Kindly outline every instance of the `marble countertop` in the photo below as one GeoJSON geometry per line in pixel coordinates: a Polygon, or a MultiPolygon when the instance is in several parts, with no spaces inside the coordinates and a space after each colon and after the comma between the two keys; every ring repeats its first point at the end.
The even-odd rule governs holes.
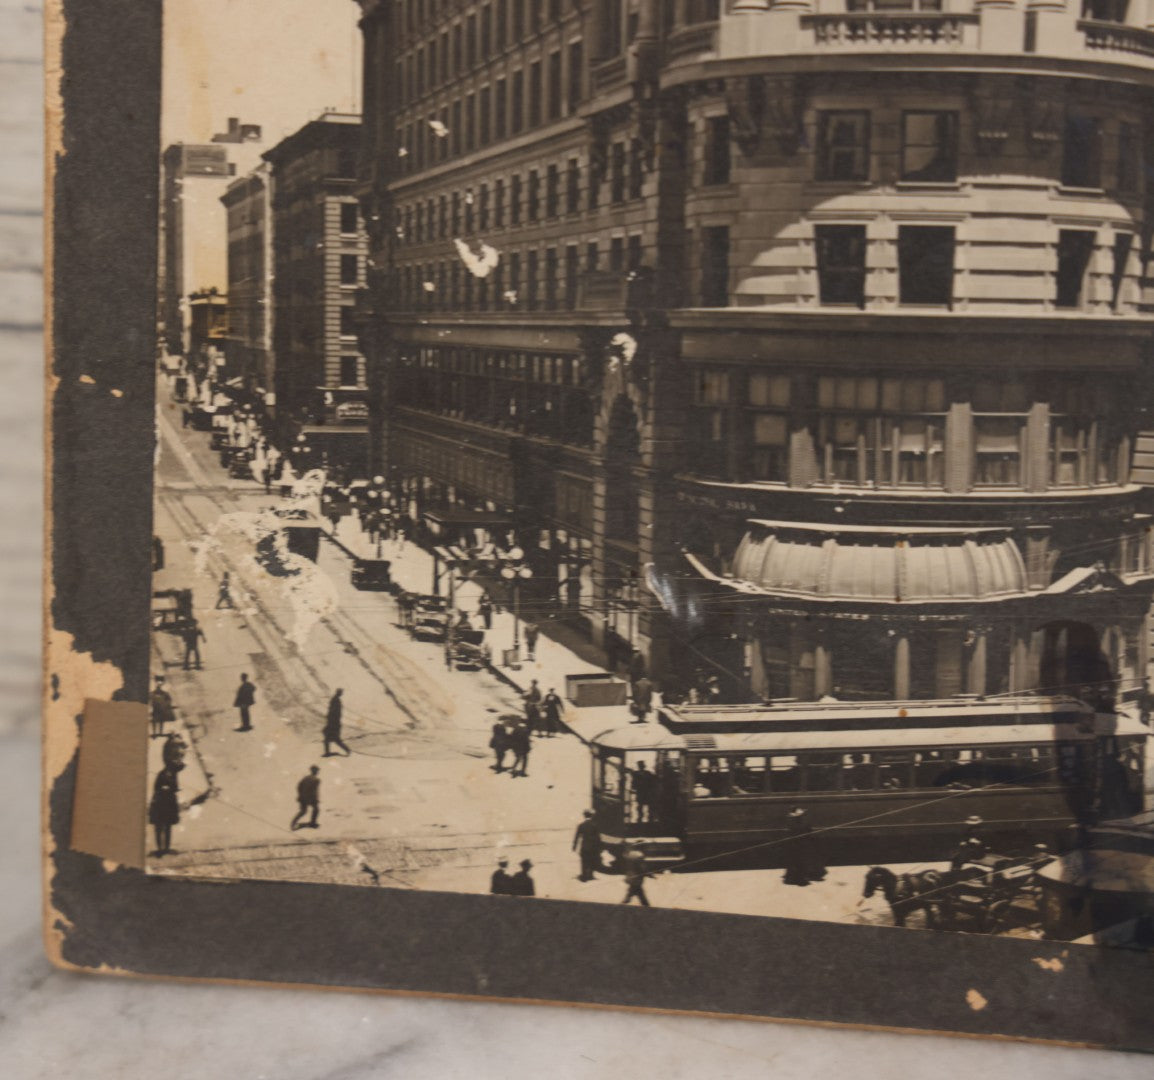
{"type": "Polygon", "coordinates": [[[1019,1044],[594,1010],[448,1001],[367,994],[166,983],[73,974],[55,970],[45,961],[40,942],[37,745],[40,529],[41,272],[40,3],[0,0],[0,133],[0,356],[6,391],[0,400],[0,550],[0,794],[0,1020],[0,1068],[10,1080],[192,1078],[218,1075],[234,1080],[342,1080],[550,1076],[588,1078],[635,1074],[699,1080],[756,1075],[805,1078],[846,1073],[859,1080],[940,1073],[1105,1080],[1147,1077],[1152,1066],[1146,1057],[1019,1044]]]}

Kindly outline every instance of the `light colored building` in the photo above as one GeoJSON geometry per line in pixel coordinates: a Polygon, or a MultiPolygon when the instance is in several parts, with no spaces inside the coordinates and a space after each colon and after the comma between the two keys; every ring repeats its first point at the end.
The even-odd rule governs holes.
{"type": "Polygon", "coordinates": [[[478,2],[455,6],[365,1],[367,206],[383,222],[373,235],[374,302],[382,317],[373,357],[381,372],[382,464],[426,504],[505,509],[551,594],[587,556],[591,590],[579,603],[597,641],[642,648],[670,687],[712,673],[730,698],[909,698],[1084,688],[1132,700],[1145,695],[1149,601],[1154,582],[1148,526],[1130,475],[1142,404],[1150,395],[1149,164],[1154,147],[1154,35],[1144,5],[1090,1],[1084,8],[1030,0],[732,0],[596,0],[590,5],[478,2]],[[500,258],[486,278],[474,277],[457,241],[500,258]]]}

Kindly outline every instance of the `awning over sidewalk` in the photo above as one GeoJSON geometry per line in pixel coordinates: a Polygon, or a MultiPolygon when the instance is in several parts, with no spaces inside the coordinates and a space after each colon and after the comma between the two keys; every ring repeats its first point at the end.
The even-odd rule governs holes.
{"type": "Polygon", "coordinates": [[[443,528],[475,528],[508,527],[511,523],[510,515],[500,512],[457,510],[427,510],[421,516],[427,523],[443,528]]]}

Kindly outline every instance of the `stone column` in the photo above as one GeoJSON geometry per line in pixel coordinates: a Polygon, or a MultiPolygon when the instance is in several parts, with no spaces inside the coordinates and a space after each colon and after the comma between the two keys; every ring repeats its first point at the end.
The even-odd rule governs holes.
{"type": "Polygon", "coordinates": [[[970,646],[966,676],[966,693],[978,695],[984,695],[987,687],[987,655],[988,631],[984,628],[972,630],[973,639],[970,646]]]}
{"type": "Polygon", "coordinates": [[[893,673],[894,699],[899,700],[909,699],[910,694],[910,648],[908,634],[903,631],[895,640],[893,673]]]}
{"type": "Polygon", "coordinates": [[[820,698],[830,693],[833,687],[832,676],[832,657],[827,638],[824,632],[818,631],[814,652],[814,694],[816,698],[820,698]]]}

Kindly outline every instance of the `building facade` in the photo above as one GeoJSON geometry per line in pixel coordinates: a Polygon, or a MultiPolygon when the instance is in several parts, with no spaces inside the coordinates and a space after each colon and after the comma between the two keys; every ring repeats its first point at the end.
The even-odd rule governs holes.
{"type": "Polygon", "coordinates": [[[363,467],[367,451],[366,366],[356,336],[355,309],[356,290],[365,284],[367,243],[355,188],[361,118],[353,115],[325,112],[263,155],[271,167],[273,248],[273,350],[275,354],[274,392],[278,419],[291,428],[290,437],[305,436],[317,460],[363,467]]]}
{"type": "Polygon", "coordinates": [[[227,287],[227,264],[221,240],[225,232],[224,211],[219,200],[232,178],[235,167],[229,162],[227,146],[212,144],[178,144],[167,147],[162,158],[162,271],[160,316],[166,349],[173,354],[187,355],[191,346],[191,295],[214,289],[223,298],[227,287]]]}
{"type": "Polygon", "coordinates": [[[266,162],[251,173],[232,182],[221,197],[227,217],[228,320],[224,348],[228,378],[240,378],[242,386],[261,400],[275,406],[275,397],[269,398],[275,385],[274,352],[272,346],[272,240],[271,169],[266,162]]]}
{"type": "Polygon", "coordinates": [[[363,315],[379,413],[379,466],[424,506],[505,512],[541,583],[540,603],[572,601],[599,642],[640,647],[668,684],[707,671],[733,699],[906,699],[1097,687],[1117,700],[1145,694],[1152,535],[1131,476],[1150,368],[1150,166],[1154,158],[1154,34],[1140,5],[1009,0],[729,0],[596,0],[592,4],[362,0],[366,82],[363,198],[373,226],[363,315]]]}

